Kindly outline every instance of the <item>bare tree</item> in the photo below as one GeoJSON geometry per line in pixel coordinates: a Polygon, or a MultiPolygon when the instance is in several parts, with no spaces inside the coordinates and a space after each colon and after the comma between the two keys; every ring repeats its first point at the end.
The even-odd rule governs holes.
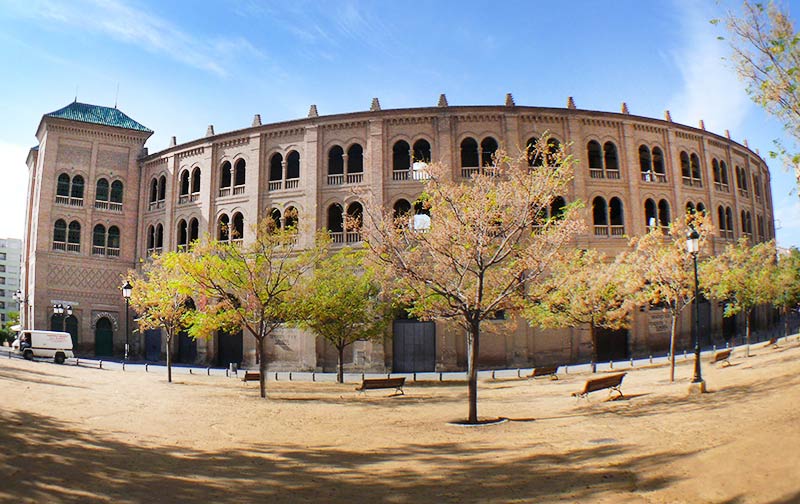
{"type": "Polygon", "coordinates": [[[557,217],[548,218],[554,197],[566,195],[572,176],[572,158],[561,148],[553,149],[546,136],[514,159],[498,152],[491,165],[482,167],[468,179],[455,180],[453,167],[436,164],[428,165],[421,202],[430,212],[430,225],[418,225],[412,215],[395,215],[373,203],[367,205],[365,232],[373,260],[383,266],[386,289],[395,292],[401,302],[408,306],[410,315],[425,319],[448,319],[456,321],[466,332],[469,400],[468,423],[477,423],[477,378],[481,323],[502,310],[512,314],[521,309],[528,286],[542,279],[553,262],[562,258],[564,245],[584,226],[573,205],[559,210],[557,217]]]}

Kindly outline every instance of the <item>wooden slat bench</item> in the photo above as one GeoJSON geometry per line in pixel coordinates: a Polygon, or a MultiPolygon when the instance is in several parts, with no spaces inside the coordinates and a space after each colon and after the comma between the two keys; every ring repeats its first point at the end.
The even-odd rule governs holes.
{"type": "Polygon", "coordinates": [[[551,366],[549,367],[535,367],[529,377],[536,378],[542,376],[550,376],[552,380],[558,380],[557,371],[559,366],[551,366]]]}
{"type": "Polygon", "coordinates": [[[361,385],[355,389],[358,391],[363,392],[367,390],[380,389],[395,389],[397,394],[404,395],[403,387],[405,381],[405,377],[397,377],[393,378],[376,378],[374,379],[364,378],[361,385]]]}
{"type": "Polygon", "coordinates": [[[590,379],[586,381],[584,388],[580,391],[572,393],[572,397],[587,397],[589,393],[604,389],[609,389],[609,393],[615,391],[619,393],[619,397],[624,397],[621,391],[621,384],[624,377],[627,373],[619,373],[590,379]]]}
{"type": "Polygon", "coordinates": [[[241,379],[244,383],[251,381],[260,381],[260,372],[258,371],[245,371],[241,379]]]}
{"type": "Polygon", "coordinates": [[[716,352],[711,362],[712,364],[723,361],[723,366],[727,365],[731,365],[730,359],[733,349],[727,349],[721,350],[716,352]]]}

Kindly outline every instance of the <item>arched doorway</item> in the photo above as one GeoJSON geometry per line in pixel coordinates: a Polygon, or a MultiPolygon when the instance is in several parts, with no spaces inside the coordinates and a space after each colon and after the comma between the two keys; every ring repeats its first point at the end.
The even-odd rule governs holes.
{"type": "Polygon", "coordinates": [[[101,317],[97,322],[95,328],[95,352],[96,356],[109,356],[113,354],[113,326],[111,321],[106,317],[101,317]]]}
{"type": "Polygon", "coordinates": [[[228,367],[232,363],[240,366],[243,360],[243,334],[241,330],[233,334],[222,331],[217,332],[218,352],[217,351],[218,360],[219,367],[228,367]]]}
{"type": "Polygon", "coordinates": [[[161,329],[149,329],[144,332],[145,340],[145,359],[149,361],[161,361],[161,329]]]}
{"type": "Polygon", "coordinates": [[[74,350],[77,347],[78,341],[78,322],[77,318],[73,315],[66,316],[65,325],[65,331],[71,335],[74,350]]]}

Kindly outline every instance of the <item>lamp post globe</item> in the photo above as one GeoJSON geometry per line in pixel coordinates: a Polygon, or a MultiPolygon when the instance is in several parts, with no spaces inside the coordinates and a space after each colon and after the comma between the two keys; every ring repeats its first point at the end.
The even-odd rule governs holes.
{"type": "Polygon", "coordinates": [[[132,294],[132,287],[129,281],[127,279],[121,288],[123,297],[125,300],[126,310],[125,315],[125,343],[124,360],[127,361],[129,356],[129,329],[128,325],[129,313],[129,301],[132,294]]]}

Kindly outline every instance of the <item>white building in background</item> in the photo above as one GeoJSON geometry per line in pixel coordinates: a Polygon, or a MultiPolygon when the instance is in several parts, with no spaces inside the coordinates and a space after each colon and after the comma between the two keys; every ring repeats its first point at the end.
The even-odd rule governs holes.
{"type": "Polygon", "coordinates": [[[21,254],[22,250],[22,239],[8,238],[6,239],[0,239],[0,322],[4,322],[8,320],[8,314],[11,312],[19,312],[19,304],[14,298],[14,294],[20,287],[21,254]]]}

